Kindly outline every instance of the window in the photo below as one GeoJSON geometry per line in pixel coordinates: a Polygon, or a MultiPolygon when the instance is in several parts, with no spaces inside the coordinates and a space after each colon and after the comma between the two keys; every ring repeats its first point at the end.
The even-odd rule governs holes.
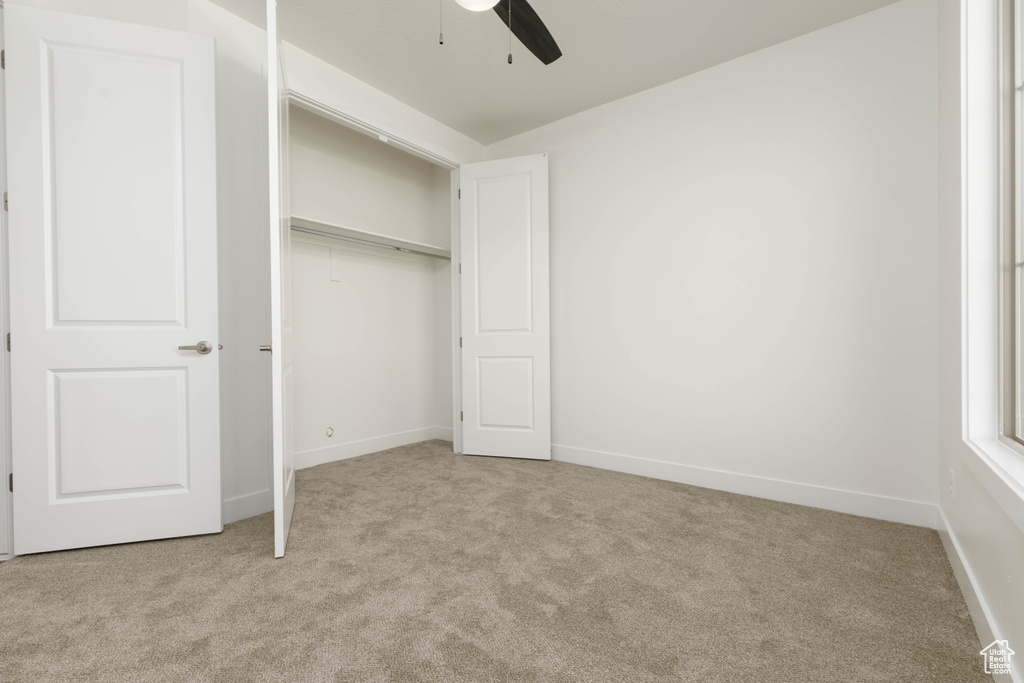
{"type": "Polygon", "coordinates": [[[1000,354],[999,391],[1000,397],[999,432],[1004,437],[1024,446],[1024,88],[1024,51],[1021,22],[1024,17],[1024,0],[1002,0],[999,4],[999,142],[999,295],[1000,354]]]}
{"type": "Polygon", "coordinates": [[[1024,532],[1024,432],[1019,429],[1024,409],[1024,361],[1024,288],[1024,258],[1024,220],[1020,219],[1024,204],[1024,176],[1020,146],[1024,141],[1024,95],[1016,87],[1024,75],[1024,57],[1013,43],[1023,44],[1019,25],[1024,22],[1024,0],[959,3],[959,13],[940,13],[942,55],[957,54],[958,60],[940,61],[940,128],[944,136],[940,141],[940,216],[944,226],[959,226],[959,243],[945,243],[959,257],[960,299],[950,307],[960,313],[960,344],[946,338],[960,353],[961,395],[945,397],[947,410],[961,409],[964,463],[1011,520],[1024,532]]]}

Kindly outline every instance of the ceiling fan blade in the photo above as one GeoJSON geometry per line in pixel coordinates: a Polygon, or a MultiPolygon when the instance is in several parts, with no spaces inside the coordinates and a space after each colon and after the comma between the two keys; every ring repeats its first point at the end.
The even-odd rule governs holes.
{"type": "MultiPolygon", "coordinates": [[[[512,32],[526,48],[530,50],[543,64],[548,65],[560,58],[562,53],[550,32],[527,0],[514,0],[512,7],[512,32]]],[[[511,0],[500,0],[494,10],[507,26],[509,22],[509,4],[511,0]]]]}

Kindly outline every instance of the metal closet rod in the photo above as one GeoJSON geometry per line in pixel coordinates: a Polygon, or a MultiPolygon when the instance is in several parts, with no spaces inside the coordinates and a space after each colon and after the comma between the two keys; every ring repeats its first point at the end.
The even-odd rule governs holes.
{"type": "Polygon", "coordinates": [[[318,230],[292,225],[291,229],[295,231],[335,239],[381,248],[398,251],[405,253],[430,257],[448,261],[451,261],[451,257],[405,248],[357,238],[339,235],[318,230]]]}

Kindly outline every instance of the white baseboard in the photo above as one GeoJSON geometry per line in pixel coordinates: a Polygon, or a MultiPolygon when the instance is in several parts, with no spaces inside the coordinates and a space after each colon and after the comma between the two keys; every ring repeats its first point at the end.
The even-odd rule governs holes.
{"type": "Polygon", "coordinates": [[[224,500],[222,504],[222,523],[226,524],[273,511],[273,496],[271,490],[263,490],[224,500]]]}
{"type": "MultiPolygon", "coordinates": [[[[986,646],[997,639],[992,612],[964,555],[955,533],[950,526],[943,510],[939,506],[938,515],[938,532],[957,581],[964,597],[982,647],[986,646]]],[[[1011,660],[1011,675],[994,675],[994,680],[1004,683],[1024,683],[1024,668],[1019,657],[1015,656],[1011,660]]]]}
{"type": "Polygon", "coordinates": [[[850,514],[935,529],[937,522],[937,508],[934,504],[738,473],[561,445],[552,445],[552,456],[555,460],[730,492],[846,513],[850,514]]]}
{"type": "Polygon", "coordinates": [[[337,461],[433,439],[452,440],[452,428],[426,427],[418,429],[335,445],[296,453],[295,460],[295,469],[303,469],[331,462],[337,461]]]}

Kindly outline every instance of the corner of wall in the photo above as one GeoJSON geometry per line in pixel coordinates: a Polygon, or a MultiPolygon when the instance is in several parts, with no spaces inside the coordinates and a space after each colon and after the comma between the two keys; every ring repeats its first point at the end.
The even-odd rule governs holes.
{"type": "Polygon", "coordinates": [[[222,509],[222,524],[228,524],[262,514],[273,512],[273,498],[272,491],[266,489],[223,500],[222,509]]]}

